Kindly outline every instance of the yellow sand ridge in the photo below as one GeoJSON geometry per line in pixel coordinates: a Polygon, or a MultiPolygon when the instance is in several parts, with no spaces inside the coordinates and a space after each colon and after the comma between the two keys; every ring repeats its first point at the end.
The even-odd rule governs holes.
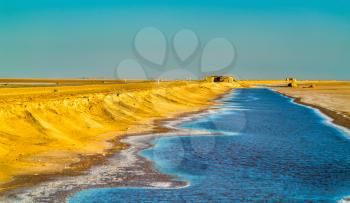
{"type": "Polygon", "coordinates": [[[178,82],[163,82],[159,84],[155,82],[120,84],[88,85],[80,86],[9,88],[0,88],[0,185],[10,181],[16,176],[51,173],[58,172],[70,167],[71,164],[79,162],[81,156],[95,154],[102,154],[113,146],[109,140],[130,134],[144,131],[153,127],[152,120],[159,118],[166,118],[183,113],[202,109],[211,104],[211,100],[233,87],[239,87],[238,83],[213,83],[177,81],[178,82]]]}

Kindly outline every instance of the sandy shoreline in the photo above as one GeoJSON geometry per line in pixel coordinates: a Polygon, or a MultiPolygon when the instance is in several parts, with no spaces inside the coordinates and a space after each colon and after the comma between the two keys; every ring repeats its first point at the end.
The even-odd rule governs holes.
{"type": "MultiPolygon", "coordinates": [[[[38,183],[29,188],[19,188],[8,191],[0,198],[0,201],[33,202],[65,202],[70,195],[82,190],[92,188],[121,187],[136,187],[159,188],[175,188],[187,186],[187,182],[176,180],[176,177],[160,173],[154,167],[154,162],[138,155],[140,151],[152,147],[152,141],[161,136],[176,136],[196,134],[205,135],[209,135],[211,132],[197,131],[182,129],[174,127],[181,123],[192,120],[210,113],[208,109],[204,109],[199,111],[189,113],[185,113],[172,118],[160,119],[155,121],[158,130],[152,132],[130,135],[119,141],[125,144],[126,148],[102,159],[97,159],[90,170],[83,170],[78,174],[56,175],[52,177],[43,176],[39,184],[38,183]]],[[[221,95],[218,99],[225,95],[221,95]]]]}
{"type": "Polygon", "coordinates": [[[312,104],[305,102],[302,101],[302,98],[298,97],[294,97],[290,95],[281,93],[282,92],[277,92],[287,97],[292,98],[294,102],[300,104],[311,107],[318,110],[333,120],[331,122],[339,126],[346,127],[344,128],[350,129],[350,120],[349,118],[344,116],[341,112],[339,112],[322,107],[314,104],[312,104]]]}
{"type": "MultiPolygon", "coordinates": [[[[208,111],[208,107],[220,104],[216,101],[218,100],[231,92],[230,90],[228,92],[221,94],[210,100],[212,105],[200,108],[200,110],[194,110],[183,113],[177,113],[169,114],[166,118],[154,119],[149,123],[148,128],[143,128],[143,131],[137,132],[128,132],[126,136],[118,136],[109,141],[114,147],[102,154],[87,155],[81,156],[81,161],[75,164],[68,169],[61,172],[45,174],[33,175],[17,176],[15,180],[3,185],[6,187],[0,194],[0,201],[21,202],[27,202],[27,198],[34,198],[35,195],[29,195],[28,197],[23,199],[22,195],[31,193],[31,189],[47,184],[51,185],[51,181],[70,179],[74,181],[74,179],[83,176],[95,167],[99,167],[109,163],[111,158],[113,159],[121,153],[129,153],[131,149],[138,160],[134,162],[134,165],[141,164],[140,170],[154,171],[152,161],[139,160],[143,158],[137,156],[136,153],[151,146],[148,142],[154,139],[154,137],[161,135],[173,135],[176,131],[176,135],[186,134],[191,133],[188,131],[180,130],[174,127],[175,125],[200,116],[204,114],[208,111]],[[128,141],[124,142],[123,140],[131,138],[132,137],[148,137],[144,142],[141,149],[140,147],[142,143],[138,144],[135,149],[128,141]]],[[[45,195],[36,196],[40,202],[53,202],[57,200],[60,202],[64,201],[67,196],[81,190],[93,187],[126,186],[121,183],[114,183],[103,184],[103,186],[99,186],[95,184],[88,184],[88,186],[80,187],[75,190],[69,189],[69,191],[63,192],[61,191],[54,195],[49,195],[49,197],[42,197],[45,195]]],[[[161,177],[171,179],[172,177],[162,174],[157,174],[157,177],[161,177]]],[[[46,191],[47,186],[44,186],[41,191],[46,191]]],[[[130,172],[134,170],[134,166],[130,168],[130,172]]],[[[127,178],[130,174],[121,176],[127,178]]],[[[119,165],[116,167],[124,167],[119,165]]],[[[107,176],[104,180],[108,180],[107,176]]],[[[142,182],[142,179],[137,180],[142,182]]],[[[65,186],[66,182],[62,185],[65,186]]],[[[122,161],[122,159],[116,158],[122,161]]]]}
{"type": "Polygon", "coordinates": [[[350,82],[348,81],[298,81],[298,87],[295,88],[279,87],[272,88],[280,93],[295,99],[296,102],[302,104],[310,106],[318,109],[329,117],[333,119],[335,124],[342,126],[349,129],[350,127],[350,82]]]}
{"type": "MultiPolygon", "coordinates": [[[[26,95],[21,97],[13,96],[11,92],[1,95],[1,101],[6,106],[2,106],[3,115],[16,116],[5,111],[13,109],[17,111],[17,106],[21,111],[27,109],[32,112],[27,120],[23,120],[23,117],[18,117],[20,123],[8,129],[5,122],[1,124],[0,147],[0,175],[8,175],[16,177],[7,183],[2,183],[0,187],[0,193],[18,187],[29,187],[47,179],[59,176],[75,176],[96,164],[103,164],[105,159],[111,156],[117,151],[123,149],[128,146],[119,141],[125,136],[143,133],[166,132],[167,129],[156,124],[160,118],[167,118],[171,119],[188,112],[196,112],[204,109],[213,104],[212,100],[232,88],[229,84],[222,85],[195,83],[181,83],[167,84],[163,87],[146,86],[142,91],[134,90],[134,84],[130,85],[131,91],[127,91],[123,85],[123,92],[119,92],[109,86],[87,87],[71,88],[65,87],[69,93],[71,98],[67,100],[66,93],[60,90],[61,94],[48,97],[52,92],[35,88],[34,90],[28,89],[23,90],[26,95]],[[31,135],[31,131],[16,127],[22,122],[32,123],[36,130],[45,128],[43,139],[47,137],[56,140],[53,142],[36,144],[41,138],[40,133],[31,135]],[[32,100],[26,101],[29,105],[17,103],[32,97],[30,92],[44,91],[36,96],[39,101],[31,104],[32,100]],[[4,130],[18,130],[19,136],[13,136],[16,140],[7,137],[4,130]],[[91,102],[101,102],[89,115],[89,97],[91,102]],[[125,105],[122,101],[134,102],[134,108],[141,109],[136,112],[125,105]],[[46,157],[41,154],[46,151],[50,152],[56,150],[62,150],[59,155],[54,154],[46,157]],[[22,163],[32,166],[28,164],[36,164],[33,172],[25,168],[22,163]],[[86,122],[102,126],[97,129],[90,127],[86,128],[86,122]],[[62,125],[62,116],[68,116],[66,123],[70,126],[62,125]],[[60,167],[64,167],[63,169],[51,167],[51,163],[56,164],[56,159],[60,167]],[[76,115],[70,116],[75,113],[76,105],[80,105],[78,110],[86,110],[87,112],[78,111],[76,115]],[[58,132],[65,132],[64,137],[54,137],[58,132]],[[63,111],[58,116],[54,109],[59,107],[63,111]],[[12,155],[8,156],[1,153],[4,148],[12,155]],[[41,165],[53,171],[40,171],[41,165]],[[73,120],[80,119],[78,125],[67,120],[73,120]],[[28,146],[30,150],[23,160],[23,154],[27,152],[28,146]],[[19,137],[30,135],[30,140],[19,137]],[[99,136],[100,131],[110,132],[99,136]],[[73,144],[64,138],[74,139],[73,144]],[[185,96],[192,96],[191,103],[185,96]],[[48,120],[54,122],[55,126],[51,123],[47,123],[48,120]],[[65,157],[73,157],[66,161],[65,157]],[[72,90],[77,91],[72,95],[72,90]],[[57,100],[51,100],[57,96],[57,100]],[[90,94],[90,90],[95,91],[90,94]],[[67,131],[57,131],[62,129],[67,131]],[[25,147],[20,146],[25,143],[25,147]],[[12,169],[8,167],[17,167],[12,169]],[[73,134],[68,134],[73,131],[73,134]]],[[[10,91],[2,88],[3,92],[10,91]]]]}

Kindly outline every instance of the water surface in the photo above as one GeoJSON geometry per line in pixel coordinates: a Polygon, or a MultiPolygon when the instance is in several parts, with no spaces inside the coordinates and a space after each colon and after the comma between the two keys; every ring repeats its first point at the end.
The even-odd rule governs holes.
{"type": "Polygon", "coordinates": [[[253,202],[270,201],[299,202],[310,201],[335,202],[345,196],[350,194],[350,141],[347,134],[329,123],[326,119],[313,109],[293,103],[290,99],[280,95],[268,89],[238,89],[222,100],[223,105],[212,111],[216,112],[194,121],[185,123],[179,127],[185,128],[205,130],[212,132],[213,136],[177,136],[157,138],[154,142],[155,146],[139,153],[143,156],[154,161],[156,169],[164,173],[175,175],[178,179],[189,182],[189,186],[183,188],[169,189],[145,188],[112,188],[83,190],[70,198],[70,202],[164,202],[168,201],[177,202],[253,202]]]}

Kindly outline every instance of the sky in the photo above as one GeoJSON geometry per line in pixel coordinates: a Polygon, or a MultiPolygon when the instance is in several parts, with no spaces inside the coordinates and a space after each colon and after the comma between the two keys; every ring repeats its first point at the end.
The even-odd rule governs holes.
{"type": "MultiPolygon", "coordinates": [[[[116,71],[123,60],[134,59],[139,63],[141,68],[130,67],[128,74],[138,76],[140,71],[145,71],[148,79],[164,75],[175,75],[179,72],[187,71],[201,77],[206,74],[201,68],[205,46],[211,39],[224,38],[231,42],[235,51],[234,59],[224,74],[232,74],[242,79],[282,79],[290,76],[302,79],[327,79],[350,80],[350,1],[344,0],[182,0],[0,0],[0,78],[9,77],[33,77],[116,78],[116,71]],[[164,66],[156,66],[143,59],[135,48],[135,38],[140,30],[151,27],[158,30],[163,34],[167,44],[164,66]],[[200,42],[195,54],[186,63],[178,62],[172,43],[176,33],[184,29],[193,31],[200,42]]],[[[228,53],[226,49],[217,48],[214,52],[218,58],[228,53]]],[[[150,52],[164,51],[149,45],[150,52]]]]}

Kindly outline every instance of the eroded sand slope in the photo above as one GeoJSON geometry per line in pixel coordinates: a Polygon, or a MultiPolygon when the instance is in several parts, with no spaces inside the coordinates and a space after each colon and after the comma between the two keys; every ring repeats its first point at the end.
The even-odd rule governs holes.
{"type": "Polygon", "coordinates": [[[132,133],[152,130],[152,121],[157,118],[166,118],[183,113],[199,110],[210,104],[211,100],[232,88],[235,84],[220,84],[193,82],[164,82],[159,84],[151,82],[146,83],[98,85],[91,85],[68,87],[0,88],[0,186],[18,175],[28,175],[59,172],[67,168],[73,163],[79,162],[81,156],[92,154],[102,154],[112,147],[117,148],[123,148],[122,144],[114,146],[108,140],[119,138],[132,133]]]}

